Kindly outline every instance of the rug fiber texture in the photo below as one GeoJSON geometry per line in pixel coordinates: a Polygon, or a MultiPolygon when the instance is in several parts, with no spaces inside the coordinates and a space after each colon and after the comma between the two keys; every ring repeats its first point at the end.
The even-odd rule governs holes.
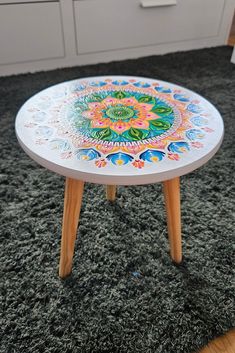
{"type": "Polygon", "coordinates": [[[230,61],[232,50],[229,46],[123,61],[0,78],[0,292],[0,353],[190,353],[194,353],[211,339],[227,331],[235,325],[234,312],[234,204],[235,192],[234,188],[235,66],[230,61]],[[196,91],[212,102],[220,111],[225,123],[225,135],[223,144],[216,156],[205,165],[192,173],[181,178],[183,261],[179,267],[172,264],[169,254],[164,206],[161,184],[139,186],[119,187],[116,201],[113,205],[106,201],[104,186],[86,183],[81,213],[80,225],[76,244],[72,275],[64,281],[58,277],[58,266],[63,206],[64,178],[40,167],[23,152],[16,140],[14,129],[14,122],[17,111],[26,100],[37,92],[54,84],[81,77],[112,74],[150,77],[175,83],[196,91]]]}

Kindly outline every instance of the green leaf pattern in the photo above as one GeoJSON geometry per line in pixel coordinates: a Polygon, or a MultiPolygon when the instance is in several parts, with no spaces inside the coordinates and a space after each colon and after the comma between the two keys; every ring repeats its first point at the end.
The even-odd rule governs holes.
{"type": "MultiPolygon", "coordinates": [[[[106,141],[128,142],[135,141],[139,141],[158,136],[167,131],[171,128],[174,122],[174,111],[168,104],[158,98],[142,93],[121,90],[117,91],[104,91],[85,96],[82,100],[80,98],[73,106],[73,115],[74,127],[83,134],[99,140],[106,141]],[[132,97],[141,104],[148,104],[153,106],[150,112],[156,114],[156,119],[152,120],[148,120],[149,127],[143,129],[132,126],[127,130],[118,132],[113,131],[111,127],[107,127],[93,128],[91,124],[91,120],[86,118],[81,114],[89,110],[89,103],[94,102],[101,102],[108,97],[112,97],[121,100],[125,98],[132,97]]],[[[109,117],[104,111],[104,118],[109,117]]],[[[134,119],[136,117],[131,115],[130,119],[134,119]]],[[[128,118],[125,122],[129,122],[128,118]]]]}

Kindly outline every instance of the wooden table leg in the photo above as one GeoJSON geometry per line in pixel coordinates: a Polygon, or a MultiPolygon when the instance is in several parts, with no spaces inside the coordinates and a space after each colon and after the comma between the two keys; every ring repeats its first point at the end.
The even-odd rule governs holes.
{"type": "Polygon", "coordinates": [[[107,185],[106,188],[106,197],[108,201],[113,201],[111,202],[115,201],[116,193],[116,185],[107,185]]]}
{"type": "Polygon", "coordinates": [[[59,274],[60,277],[63,278],[67,276],[71,273],[75,242],[80,212],[84,185],[84,182],[82,181],[69,178],[66,178],[65,187],[64,206],[62,230],[61,249],[60,255],[59,274]]]}
{"type": "Polygon", "coordinates": [[[180,263],[182,260],[182,255],[181,232],[181,225],[180,202],[180,178],[176,176],[176,178],[169,180],[163,182],[164,188],[164,194],[167,216],[168,235],[170,246],[170,252],[172,260],[176,263],[180,263]]]}

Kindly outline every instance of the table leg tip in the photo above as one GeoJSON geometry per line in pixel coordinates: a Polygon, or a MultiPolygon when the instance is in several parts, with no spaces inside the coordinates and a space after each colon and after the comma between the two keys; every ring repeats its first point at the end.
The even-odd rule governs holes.
{"type": "Polygon", "coordinates": [[[59,276],[61,279],[65,279],[71,275],[72,271],[64,271],[60,269],[59,272],[59,276]]]}
{"type": "Polygon", "coordinates": [[[182,265],[184,262],[184,258],[182,257],[178,257],[180,258],[173,258],[175,259],[171,258],[173,264],[178,267],[182,265]]]}

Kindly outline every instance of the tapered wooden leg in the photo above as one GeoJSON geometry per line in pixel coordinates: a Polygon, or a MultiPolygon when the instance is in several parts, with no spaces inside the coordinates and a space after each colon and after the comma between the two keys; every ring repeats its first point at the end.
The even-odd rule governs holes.
{"type": "Polygon", "coordinates": [[[107,185],[106,188],[106,197],[108,201],[113,201],[111,202],[115,201],[116,193],[116,185],[107,185]]]}
{"type": "Polygon", "coordinates": [[[181,232],[181,223],[180,200],[180,178],[179,177],[169,180],[163,182],[164,188],[164,194],[167,216],[168,235],[170,246],[170,251],[171,257],[174,262],[179,263],[182,261],[182,255],[181,232]]]}
{"type": "Polygon", "coordinates": [[[72,265],[77,229],[79,218],[82,200],[83,190],[85,182],[69,178],[66,178],[65,187],[64,203],[63,222],[62,229],[61,250],[60,254],[59,275],[62,279],[71,273],[72,269],[72,265]]]}

